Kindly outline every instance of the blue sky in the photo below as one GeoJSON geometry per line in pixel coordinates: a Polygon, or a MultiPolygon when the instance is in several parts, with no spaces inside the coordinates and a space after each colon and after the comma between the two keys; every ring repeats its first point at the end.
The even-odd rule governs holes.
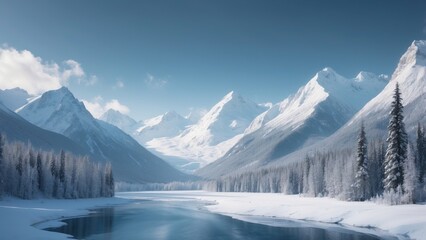
{"type": "Polygon", "coordinates": [[[56,63],[63,68],[68,59],[76,61],[84,72],[84,77],[76,74],[67,83],[72,92],[79,98],[105,105],[114,98],[130,109],[130,115],[137,119],[145,119],[173,109],[185,116],[191,108],[209,108],[232,89],[254,102],[279,102],[307,82],[316,72],[328,65],[344,76],[353,77],[361,70],[379,73],[391,74],[401,55],[413,40],[426,38],[426,1],[366,1],[256,1],[246,0],[224,1],[185,0],[179,1],[92,1],[14,0],[6,1],[0,0],[0,43],[5,48],[12,48],[18,51],[28,50],[44,64],[56,63]]]}

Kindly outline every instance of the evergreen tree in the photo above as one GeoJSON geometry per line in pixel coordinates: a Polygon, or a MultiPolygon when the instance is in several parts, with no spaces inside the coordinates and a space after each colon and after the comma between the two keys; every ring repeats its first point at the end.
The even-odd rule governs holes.
{"type": "Polygon", "coordinates": [[[36,158],[34,153],[33,150],[30,150],[29,153],[29,163],[31,168],[34,168],[36,164],[36,158]]]}
{"type": "Polygon", "coordinates": [[[54,178],[58,177],[57,176],[57,174],[56,161],[54,156],[52,156],[51,159],[50,164],[50,168],[51,174],[53,177],[54,178]]]}
{"type": "Polygon", "coordinates": [[[41,155],[39,152],[37,155],[36,161],[37,177],[38,177],[37,182],[39,191],[42,192],[44,191],[44,187],[43,182],[44,182],[43,178],[43,174],[42,169],[43,169],[41,155]]]}
{"type": "Polygon", "coordinates": [[[416,163],[419,170],[419,183],[423,183],[426,170],[426,140],[424,130],[420,125],[420,123],[418,123],[417,132],[417,141],[416,139],[417,150],[416,163]]]}
{"type": "Polygon", "coordinates": [[[20,155],[18,159],[18,162],[16,163],[16,167],[15,167],[17,172],[18,172],[19,177],[22,177],[23,171],[23,157],[20,155]]]}
{"type": "Polygon", "coordinates": [[[404,185],[403,185],[407,199],[406,200],[407,203],[415,203],[416,192],[418,185],[418,174],[417,169],[415,165],[415,155],[410,144],[408,145],[407,154],[407,158],[404,164],[404,185]]]}
{"type": "Polygon", "coordinates": [[[388,127],[388,136],[386,140],[388,144],[385,156],[384,169],[384,174],[385,174],[383,182],[384,184],[384,188],[386,191],[395,190],[399,187],[403,187],[404,177],[403,165],[405,160],[407,156],[407,135],[405,130],[403,112],[403,108],[401,95],[398,82],[395,89],[391,106],[390,119],[388,127]]]}
{"type": "Polygon", "coordinates": [[[353,184],[355,196],[355,200],[363,201],[368,198],[368,178],[369,178],[367,166],[367,142],[364,125],[362,122],[360,132],[358,138],[357,149],[356,164],[355,183],[353,184]]]}
{"type": "Polygon", "coordinates": [[[62,184],[63,183],[65,182],[65,153],[62,149],[60,155],[60,162],[59,179],[62,184]]]}

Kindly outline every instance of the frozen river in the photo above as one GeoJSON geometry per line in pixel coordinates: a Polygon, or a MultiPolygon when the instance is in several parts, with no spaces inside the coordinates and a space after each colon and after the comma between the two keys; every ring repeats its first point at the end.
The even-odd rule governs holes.
{"type": "Polygon", "coordinates": [[[196,201],[138,201],[133,203],[98,209],[92,214],[85,216],[63,220],[67,224],[61,227],[47,229],[51,231],[65,233],[73,236],[78,239],[96,240],[151,239],[201,239],[205,240],[228,239],[284,239],[288,240],[305,239],[313,239],[317,240],[326,239],[330,240],[337,239],[354,239],[361,240],[384,239],[377,236],[357,232],[335,225],[331,225],[327,227],[319,226],[309,222],[280,220],[279,226],[271,226],[238,220],[231,217],[212,213],[206,210],[203,203],[196,201]]]}

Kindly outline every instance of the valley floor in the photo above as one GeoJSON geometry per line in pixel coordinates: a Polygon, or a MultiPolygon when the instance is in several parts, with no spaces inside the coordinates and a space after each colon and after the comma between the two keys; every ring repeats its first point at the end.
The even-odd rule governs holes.
{"type": "Polygon", "coordinates": [[[279,218],[315,221],[326,223],[338,223],[346,226],[378,228],[394,235],[407,236],[413,239],[426,239],[426,204],[390,206],[377,204],[369,202],[346,202],[328,198],[312,198],[270,193],[222,193],[198,191],[173,191],[171,192],[131,192],[117,193],[117,197],[111,198],[72,200],[53,200],[49,199],[23,200],[12,198],[6,198],[0,201],[0,231],[2,239],[41,239],[45,240],[52,239],[67,239],[66,235],[39,230],[38,228],[58,225],[60,221],[43,221],[88,214],[90,209],[101,206],[127,203],[133,200],[179,201],[198,200],[209,203],[206,207],[209,211],[231,216],[243,220],[271,225],[279,225],[279,218]],[[33,227],[34,223],[38,227],[33,227]]]}

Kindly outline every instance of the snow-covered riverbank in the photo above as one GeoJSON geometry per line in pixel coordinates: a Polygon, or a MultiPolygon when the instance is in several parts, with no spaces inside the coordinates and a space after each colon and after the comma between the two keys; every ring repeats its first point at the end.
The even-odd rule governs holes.
{"type": "Polygon", "coordinates": [[[194,191],[178,191],[174,192],[150,192],[128,193],[119,193],[118,197],[133,199],[145,199],[163,201],[185,200],[190,199],[197,199],[214,203],[206,208],[213,212],[227,215],[237,217],[244,219],[248,216],[261,216],[302,220],[316,221],[328,223],[338,223],[349,226],[364,227],[372,227],[384,230],[394,235],[407,236],[413,239],[426,239],[426,205],[408,205],[390,206],[377,204],[369,202],[348,202],[327,198],[314,198],[302,197],[295,195],[288,195],[269,193],[225,193],[194,191]]]}
{"type": "MultiPolygon", "coordinates": [[[[175,191],[171,192],[138,192],[118,193],[116,198],[69,200],[55,200],[49,199],[23,200],[12,198],[6,198],[0,201],[0,225],[1,239],[12,239],[16,240],[37,239],[47,240],[52,239],[67,239],[67,235],[40,230],[32,225],[45,221],[88,214],[90,209],[102,206],[127,203],[134,199],[164,201],[179,201],[198,200],[213,203],[206,206],[209,211],[231,216],[244,220],[273,225],[278,221],[271,220],[281,218],[315,221],[327,223],[339,223],[347,226],[366,227],[375,227],[386,231],[393,235],[408,236],[413,239],[426,239],[426,205],[411,205],[389,206],[372,203],[346,202],[328,198],[314,198],[300,197],[296,195],[288,195],[268,193],[224,193],[197,191],[175,191]],[[275,217],[270,220],[261,217],[275,217]]],[[[48,221],[49,226],[61,223],[57,221],[48,221]]],[[[41,226],[46,228],[46,222],[41,226]]]]}
{"type": "MultiPolygon", "coordinates": [[[[0,239],[21,240],[48,240],[69,239],[67,236],[62,234],[40,230],[32,225],[48,220],[51,220],[88,214],[90,209],[98,207],[119,204],[123,204],[130,201],[122,198],[105,198],[89,199],[67,200],[44,199],[26,200],[6,197],[0,201],[0,239]]],[[[58,221],[49,221],[48,224],[43,226],[44,227],[60,224],[58,221]]]]}

